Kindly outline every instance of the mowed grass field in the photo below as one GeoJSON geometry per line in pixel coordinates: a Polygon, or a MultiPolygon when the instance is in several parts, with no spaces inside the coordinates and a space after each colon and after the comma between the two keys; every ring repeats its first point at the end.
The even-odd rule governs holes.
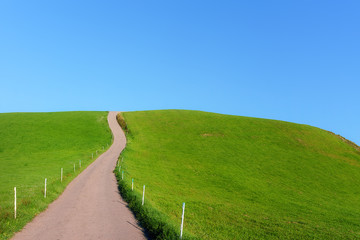
{"type": "Polygon", "coordinates": [[[57,198],[71,180],[83,169],[93,161],[91,155],[93,152],[96,159],[96,150],[100,153],[107,148],[107,144],[111,145],[112,137],[107,122],[107,112],[59,112],[57,113],[8,113],[0,114],[0,239],[7,239],[20,229],[37,214],[44,210],[50,202],[57,198]],[[17,220],[14,219],[14,187],[17,187],[17,220]],[[47,177],[47,199],[44,198],[44,181],[47,177]],[[62,167],[64,172],[63,183],[60,182],[60,171],[62,167]],[[79,169],[79,160],[83,168],[79,169]],[[74,164],[76,164],[75,173],[74,164]]]}
{"type": "Polygon", "coordinates": [[[315,127],[280,121],[225,115],[195,111],[173,110],[158,111],[126,112],[122,113],[129,130],[127,136],[128,144],[122,155],[123,160],[124,180],[120,184],[125,184],[126,194],[136,196],[137,201],[141,202],[142,187],[146,184],[145,207],[152,209],[147,214],[159,215],[178,234],[180,230],[182,203],[186,203],[184,227],[184,236],[202,239],[360,239],[360,152],[335,135],[315,127]],[[134,192],[129,191],[132,177],[134,181],[134,192]]]}

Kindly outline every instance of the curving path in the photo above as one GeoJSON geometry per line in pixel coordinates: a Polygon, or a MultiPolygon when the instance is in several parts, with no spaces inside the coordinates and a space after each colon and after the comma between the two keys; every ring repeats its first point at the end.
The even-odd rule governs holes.
{"type": "Polygon", "coordinates": [[[33,221],[27,224],[21,232],[16,233],[13,240],[41,240],[64,239],[68,240],[95,239],[104,239],[108,240],[117,239],[146,239],[143,232],[127,205],[121,198],[118,191],[116,179],[113,173],[119,155],[124,148],[126,143],[126,139],[124,134],[116,120],[116,116],[117,112],[110,112],[108,116],[108,122],[114,137],[114,141],[111,147],[89,166],[70,183],[59,198],[49,205],[47,210],[35,217],[33,221]]]}

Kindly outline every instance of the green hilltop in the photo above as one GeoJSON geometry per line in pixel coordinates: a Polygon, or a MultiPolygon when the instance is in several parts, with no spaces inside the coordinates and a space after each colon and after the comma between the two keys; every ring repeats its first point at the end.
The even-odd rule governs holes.
{"type": "MultiPolygon", "coordinates": [[[[130,201],[129,205],[153,238],[177,239],[180,231],[182,203],[186,203],[183,239],[360,239],[360,152],[357,146],[341,137],[315,127],[279,121],[183,110],[163,110],[159,111],[124,112],[119,119],[127,134],[127,146],[121,157],[123,161],[121,166],[124,171],[124,181],[116,170],[123,196],[130,201]],[[141,194],[144,183],[146,187],[145,205],[141,207],[141,194]],[[131,178],[134,178],[134,192],[131,191],[131,178]]],[[[106,121],[107,112],[64,112],[60,113],[16,113],[0,114],[0,239],[6,239],[21,228],[60,194],[66,186],[79,172],[78,160],[82,160],[83,168],[92,162],[91,154],[111,144],[111,134],[106,121]],[[13,189],[16,185],[18,196],[18,218],[13,220],[13,189]],[[48,198],[43,197],[43,179],[48,178],[48,198]],[[60,182],[60,167],[64,167],[64,182],[60,182]],[[72,170],[76,163],[76,173],[72,170]]]]}
{"type": "MultiPolygon", "coordinates": [[[[149,209],[139,215],[148,215],[148,222],[142,220],[144,225],[149,227],[150,235],[161,237],[159,232],[160,225],[150,219],[156,219],[165,222],[178,236],[180,229],[182,202],[186,203],[184,230],[184,237],[203,239],[360,239],[360,151],[355,145],[327,131],[311,126],[279,121],[194,111],[176,110],[125,112],[119,117],[123,127],[127,127],[127,146],[122,155],[123,160],[122,167],[125,171],[124,180],[119,182],[125,198],[141,201],[142,186],[146,184],[146,197],[145,204],[149,209]],[[129,191],[132,177],[134,180],[134,193],[129,191]]],[[[129,205],[135,206],[136,202],[129,205]]]]}

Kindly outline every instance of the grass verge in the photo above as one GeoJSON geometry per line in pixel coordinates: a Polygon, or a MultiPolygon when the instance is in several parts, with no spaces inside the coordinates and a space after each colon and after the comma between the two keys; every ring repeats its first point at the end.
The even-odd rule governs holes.
{"type": "MultiPolygon", "coordinates": [[[[133,212],[136,218],[140,223],[145,230],[145,235],[151,239],[164,240],[175,239],[179,239],[179,231],[174,224],[168,221],[169,219],[164,214],[160,212],[156,209],[149,203],[142,205],[142,195],[139,191],[135,191],[135,192],[131,190],[131,184],[127,184],[122,178],[121,174],[118,167],[115,171],[115,172],[118,183],[118,187],[122,197],[128,204],[128,206],[133,212]]],[[[187,240],[194,240],[198,238],[196,238],[187,234],[184,234],[182,239],[187,240]]]]}

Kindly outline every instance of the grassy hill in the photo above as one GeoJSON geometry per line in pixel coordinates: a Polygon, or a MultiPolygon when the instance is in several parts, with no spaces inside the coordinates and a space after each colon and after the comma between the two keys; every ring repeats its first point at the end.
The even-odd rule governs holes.
{"type": "Polygon", "coordinates": [[[123,160],[124,180],[119,182],[123,194],[144,224],[150,228],[151,234],[155,234],[164,225],[177,235],[180,229],[181,209],[182,202],[186,202],[184,230],[186,236],[202,239],[360,239],[360,152],[341,138],[319,128],[287,122],[193,111],[173,110],[158,111],[126,112],[122,114],[128,129],[128,145],[122,154],[123,160]],[[145,211],[140,207],[142,186],[146,184],[145,211]],[[130,189],[132,177],[134,180],[134,193],[130,189]],[[162,222],[158,226],[154,220],[162,222]]]}
{"type": "Polygon", "coordinates": [[[16,231],[20,229],[37,214],[45,209],[48,204],[58,197],[65,187],[79,172],[79,159],[83,170],[91,161],[91,154],[97,150],[102,151],[102,147],[107,148],[107,144],[111,144],[111,133],[107,123],[107,112],[59,112],[57,113],[12,113],[0,114],[0,239],[7,239],[16,231]],[[13,203],[14,187],[17,187],[17,220],[14,219],[13,203]],[[44,178],[48,179],[47,199],[44,199],[44,178]],[[64,178],[62,184],[60,180],[60,171],[62,167],[64,172],[64,178]],[[76,168],[74,173],[74,163],[76,168]]]}

